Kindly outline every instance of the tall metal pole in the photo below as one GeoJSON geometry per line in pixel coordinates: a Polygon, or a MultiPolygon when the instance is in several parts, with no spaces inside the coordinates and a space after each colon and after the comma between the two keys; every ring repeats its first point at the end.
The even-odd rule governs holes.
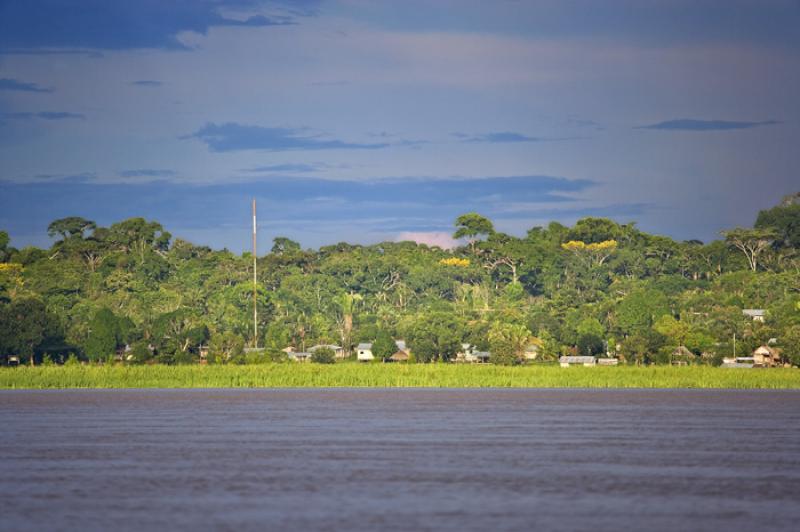
{"type": "Polygon", "coordinates": [[[252,204],[253,234],[252,235],[253,263],[253,316],[254,336],[253,345],[256,349],[258,346],[258,337],[257,314],[257,235],[256,212],[256,201],[253,197],[252,204]]]}

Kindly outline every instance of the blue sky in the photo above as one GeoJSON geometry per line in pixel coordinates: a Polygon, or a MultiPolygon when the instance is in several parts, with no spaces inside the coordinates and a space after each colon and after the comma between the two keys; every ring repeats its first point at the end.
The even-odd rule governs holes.
{"type": "Polygon", "coordinates": [[[47,245],[46,225],[58,216],[81,215],[105,225],[132,215],[162,221],[174,235],[200,243],[239,251],[248,247],[249,198],[258,198],[262,249],[274,235],[290,236],[309,248],[341,241],[366,243],[405,239],[447,244],[455,216],[475,210],[491,217],[499,229],[521,236],[528,228],[555,220],[568,224],[583,216],[606,216],[680,239],[714,239],[721,229],[753,223],[757,211],[800,189],[800,103],[800,3],[796,0],[619,0],[459,1],[83,0],[29,0],[22,2],[0,0],[0,228],[10,232],[14,246],[47,245]]]}

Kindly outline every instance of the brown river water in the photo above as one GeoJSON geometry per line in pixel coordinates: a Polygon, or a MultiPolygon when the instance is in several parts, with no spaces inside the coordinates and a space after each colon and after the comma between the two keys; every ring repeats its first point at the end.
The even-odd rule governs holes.
{"type": "Polygon", "coordinates": [[[97,390],[0,392],[0,530],[49,530],[102,531],[153,530],[525,530],[660,531],[714,530],[737,531],[800,530],[800,391],[664,390],[505,390],[353,389],[237,390],[97,390]]]}

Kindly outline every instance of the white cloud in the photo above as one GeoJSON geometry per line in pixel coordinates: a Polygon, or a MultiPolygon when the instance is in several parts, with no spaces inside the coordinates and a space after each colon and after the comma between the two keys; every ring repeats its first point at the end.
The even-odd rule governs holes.
{"type": "Polygon", "coordinates": [[[451,249],[457,246],[458,242],[452,238],[449,233],[441,232],[409,232],[400,232],[394,241],[398,242],[405,241],[412,241],[421,244],[425,244],[431,246],[437,246],[444,249],[451,249]]]}

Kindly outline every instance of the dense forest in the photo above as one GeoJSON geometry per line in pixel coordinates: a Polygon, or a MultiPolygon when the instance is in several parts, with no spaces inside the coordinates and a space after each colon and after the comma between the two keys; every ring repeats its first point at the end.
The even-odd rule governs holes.
{"type": "Polygon", "coordinates": [[[759,214],[753,228],[725,230],[718,241],[676,241],[606,219],[584,217],[571,228],[555,222],[530,229],[522,239],[495,231],[490,220],[472,212],[456,219],[454,234],[464,245],[450,251],[411,242],[388,242],[372,245],[335,244],[312,251],[285,237],[275,238],[270,253],[257,257],[258,287],[253,290],[253,256],[215,250],[174,238],[159,223],[135,217],[104,227],[78,216],[53,221],[47,230],[54,241],[50,249],[12,247],[7,233],[0,231],[0,356],[4,363],[14,354],[24,363],[105,362],[126,348],[125,363],[194,363],[207,347],[209,363],[253,363],[286,360],[287,345],[303,351],[313,344],[338,344],[351,354],[357,342],[373,342],[378,360],[394,352],[394,339],[406,339],[416,362],[450,361],[466,342],[491,352],[492,363],[513,364],[522,361],[525,349],[535,346],[540,361],[548,362],[563,354],[610,354],[629,364],[668,363],[676,351],[694,363],[717,364],[732,353],[747,354],[762,343],[776,346],[791,363],[800,364],[800,193],[759,214]],[[743,313],[743,309],[765,309],[763,323],[743,313]],[[258,308],[258,338],[253,338],[253,294],[258,308]],[[257,344],[267,349],[245,353],[243,347],[257,344]]]}

